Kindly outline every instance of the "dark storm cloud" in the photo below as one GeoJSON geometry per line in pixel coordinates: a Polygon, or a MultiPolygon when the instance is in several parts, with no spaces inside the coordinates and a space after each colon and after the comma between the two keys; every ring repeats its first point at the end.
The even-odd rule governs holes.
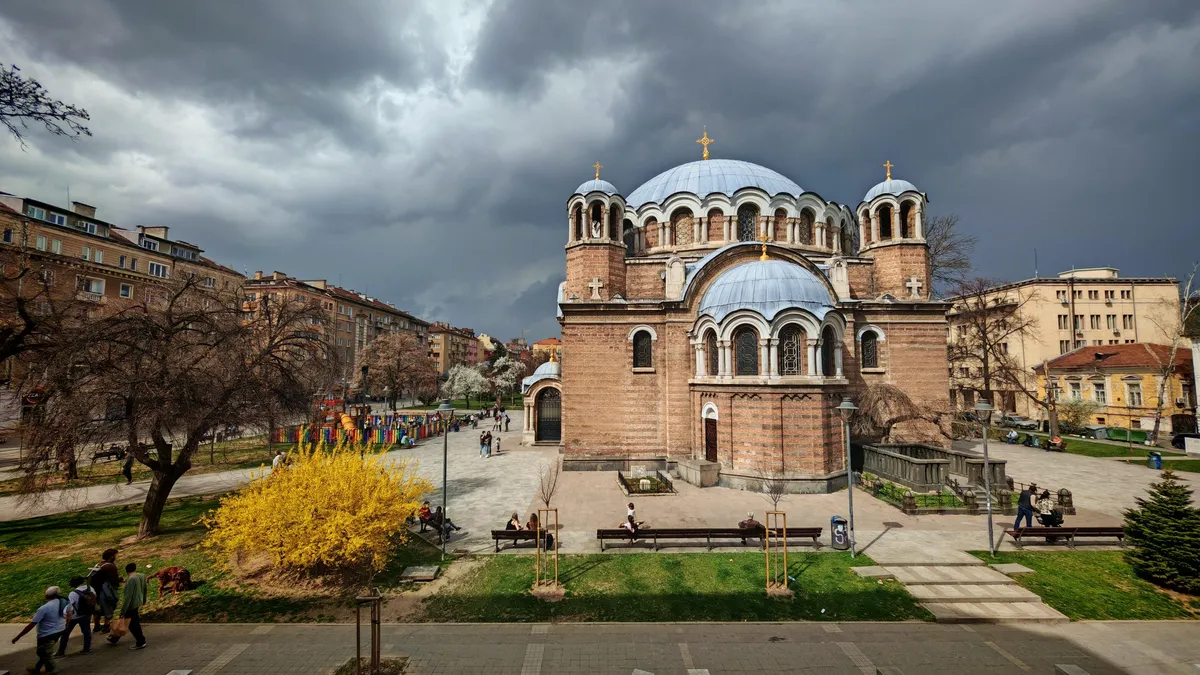
{"type": "Polygon", "coordinates": [[[98,136],[75,145],[37,137],[38,155],[0,148],[0,176],[55,202],[68,184],[124,223],[168,223],[229,266],[338,281],[417,313],[507,338],[528,329],[533,340],[555,331],[553,296],[564,272],[565,201],[596,159],[625,195],[663,169],[700,158],[695,140],[704,124],[717,140],[713,156],[743,159],[772,167],[826,198],[853,205],[882,177],[884,159],[931,196],[931,213],[957,212],[981,241],[976,266],[986,276],[1029,277],[1037,247],[1043,275],[1075,266],[1113,265],[1126,274],[1186,274],[1200,244],[1189,196],[1200,137],[1200,6],[1193,2],[957,2],[699,3],[678,1],[528,2],[250,1],[166,3],[147,0],[11,0],[0,7],[0,37],[6,26],[16,42],[0,46],[0,61],[14,60],[8,48],[50,73],[65,72],[56,88],[79,84],[98,136]],[[180,117],[146,129],[159,112],[180,117]],[[94,78],[117,92],[82,86],[94,78]]]}

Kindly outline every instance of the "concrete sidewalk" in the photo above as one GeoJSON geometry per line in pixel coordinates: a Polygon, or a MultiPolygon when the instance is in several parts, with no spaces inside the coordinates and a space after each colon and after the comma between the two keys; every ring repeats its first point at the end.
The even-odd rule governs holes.
{"type": "MultiPolygon", "coordinates": [[[[412,675],[522,674],[589,675],[600,673],[702,674],[743,673],[958,675],[1013,673],[1054,673],[1057,665],[1074,666],[1089,675],[1195,673],[1200,662],[1200,622],[1115,622],[1050,626],[952,626],[916,623],[487,624],[389,624],[382,627],[383,654],[409,657],[412,675]]],[[[166,675],[171,672],[211,675],[324,674],[354,655],[353,625],[290,624],[274,625],[149,625],[145,626],[149,648],[135,653],[125,646],[94,645],[92,656],[69,656],[58,661],[63,674],[166,675]]],[[[14,654],[9,641],[20,627],[6,624],[0,630],[0,670],[19,672],[32,663],[33,641],[27,636],[14,654]]],[[[80,649],[77,635],[68,653],[80,649]]]]}

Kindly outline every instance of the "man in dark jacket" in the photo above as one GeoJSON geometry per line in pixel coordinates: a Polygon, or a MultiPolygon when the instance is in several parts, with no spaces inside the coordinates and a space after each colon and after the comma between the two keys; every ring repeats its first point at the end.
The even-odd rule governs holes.
{"type": "Polygon", "coordinates": [[[1018,510],[1013,529],[1019,529],[1023,517],[1027,527],[1032,527],[1033,512],[1033,501],[1036,490],[1036,484],[1032,483],[1020,492],[1018,500],[1018,510]]]}

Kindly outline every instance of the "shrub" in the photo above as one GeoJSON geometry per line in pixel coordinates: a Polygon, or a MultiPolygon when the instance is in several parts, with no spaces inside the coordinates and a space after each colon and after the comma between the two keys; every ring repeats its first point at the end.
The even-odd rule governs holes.
{"type": "Polygon", "coordinates": [[[1178,482],[1170,468],[1162,471],[1162,480],[1151,485],[1148,498],[1136,498],[1137,508],[1126,511],[1124,529],[1128,540],[1132,547],[1126,554],[1127,561],[1139,575],[1160,585],[1187,593],[1200,594],[1200,510],[1191,506],[1192,490],[1185,484],[1178,482]]]}
{"type": "Polygon", "coordinates": [[[382,452],[365,451],[356,445],[343,442],[332,448],[304,443],[292,454],[290,464],[273,473],[256,476],[246,488],[221,500],[218,510],[201,520],[209,531],[202,546],[216,554],[218,565],[228,566],[230,560],[242,556],[266,555],[274,566],[290,571],[317,574],[333,571],[380,571],[398,546],[406,539],[406,520],[418,510],[422,498],[433,488],[430,482],[415,475],[415,464],[391,460],[382,452]]]}

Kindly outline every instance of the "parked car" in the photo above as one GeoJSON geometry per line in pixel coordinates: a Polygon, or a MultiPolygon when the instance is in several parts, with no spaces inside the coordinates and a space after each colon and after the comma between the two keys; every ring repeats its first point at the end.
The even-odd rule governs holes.
{"type": "Polygon", "coordinates": [[[1038,429],[1039,425],[1036,421],[1025,417],[1013,415],[1003,415],[1000,420],[1000,426],[1010,427],[1027,430],[1034,430],[1038,429]]]}
{"type": "Polygon", "coordinates": [[[1185,449],[1185,439],[1189,438],[1200,439],[1200,434],[1194,433],[1180,433],[1182,434],[1177,434],[1172,438],[1171,445],[1173,448],[1183,450],[1185,449]]]}

